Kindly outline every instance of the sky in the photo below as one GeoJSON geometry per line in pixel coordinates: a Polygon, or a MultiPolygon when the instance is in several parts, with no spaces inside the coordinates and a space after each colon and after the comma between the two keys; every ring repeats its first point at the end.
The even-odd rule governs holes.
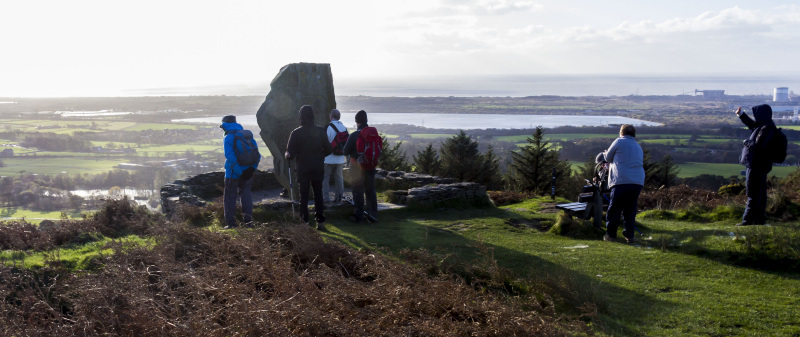
{"type": "Polygon", "coordinates": [[[550,74],[800,74],[797,57],[800,53],[800,4],[795,1],[641,0],[376,0],[304,1],[231,0],[227,1],[183,0],[69,0],[8,1],[0,2],[0,97],[35,96],[108,96],[132,90],[241,85],[267,86],[283,65],[298,62],[330,63],[336,81],[466,75],[550,74]]]}

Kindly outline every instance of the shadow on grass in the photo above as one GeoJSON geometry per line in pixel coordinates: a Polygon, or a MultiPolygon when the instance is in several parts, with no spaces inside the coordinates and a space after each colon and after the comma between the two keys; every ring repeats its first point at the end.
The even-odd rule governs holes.
{"type": "Polygon", "coordinates": [[[800,226],[786,224],[767,226],[755,226],[743,228],[732,227],[728,229],[705,229],[684,231],[674,230],[653,229],[641,224],[640,228],[648,234],[653,239],[641,241],[643,245],[663,250],[696,256],[732,266],[749,268],[791,279],[800,279],[800,273],[797,272],[800,267],[800,255],[796,247],[800,234],[800,226]],[[710,242],[718,239],[717,243],[710,242]]]}
{"type": "Polygon", "coordinates": [[[489,269],[493,265],[511,272],[501,290],[513,295],[526,293],[538,296],[542,292],[558,292],[545,294],[553,297],[557,313],[577,316],[613,334],[634,335],[639,333],[631,328],[631,321],[644,322],[656,312],[670,312],[676,305],[655,298],[646,294],[625,289],[564,267],[531,254],[465,237],[459,233],[469,229],[488,236],[497,231],[507,231],[509,236],[520,235],[538,235],[528,230],[519,230],[511,220],[522,218],[519,214],[506,210],[494,208],[476,209],[428,209],[424,210],[402,209],[381,211],[379,223],[371,224],[362,223],[356,224],[345,220],[351,209],[328,211],[329,223],[337,228],[323,235],[357,249],[376,249],[408,262],[403,256],[405,252],[423,249],[436,255],[439,266],[448,265],[448,272],[457,274],[475,286],[482,287],[481,275],[474,274],[481,264],[489,269]],[[599,322],[594,322],[585,315],[586,303],[591,303],[601,318],[599,322]],[[474,223],[483,221],[507,226],[491,228],[474,223]],[[447,225],[427,226],[426,221],[451,222],[447,225]],[[630,310],[627,306],[631,303],[650,310],[630,310]]]}

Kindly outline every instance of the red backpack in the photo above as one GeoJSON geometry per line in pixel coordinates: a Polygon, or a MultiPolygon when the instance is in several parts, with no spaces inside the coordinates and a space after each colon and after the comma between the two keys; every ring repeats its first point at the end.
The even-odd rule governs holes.
{"type": "Polygon", "coordinates": [[[349,135],[346,129],[343,131],[339,131],[337,127],[332,123],[328,125],[333,128],[336,132],[336,136],[334,138],[331,142],[331,147],[332,145],[334,155],[343,155],[343,149],[349,135]]]}
{"type": "Polygon", "coordinates": [[[366,127],[361,130],[356,143],[356,149],[358,153],[358,157],[357,162],[362,170],[371,170],[377,167],[382,149],[382,139],[378,133],[377,129],[373,127],[366,127]]]}

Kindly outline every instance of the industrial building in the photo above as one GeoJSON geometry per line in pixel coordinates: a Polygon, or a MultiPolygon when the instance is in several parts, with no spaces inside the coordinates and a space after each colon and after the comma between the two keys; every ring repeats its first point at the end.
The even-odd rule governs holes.
{"type": "Polygon", "coordinates": [[[788,87],[778,87],[774,89],[773,100],[773,102],[789,102],[790,100],[789,95],[789,91],[788,87]]]}

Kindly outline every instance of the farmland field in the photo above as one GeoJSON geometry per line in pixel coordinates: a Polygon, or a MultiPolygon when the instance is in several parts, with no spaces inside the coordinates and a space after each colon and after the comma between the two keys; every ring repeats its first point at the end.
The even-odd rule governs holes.
{"type": "MultiPolygon", "coordinates": [[[[737,164],[705,163],[688,163],[684,164],[678,164],[680,171],[678,175],[680,178],[693,177],[702,174],[719,175],[724,177],[735,176],[740,176],[740,172],[746,168],[743,165],[737,164]]],[[[770,176],[785,177],[790,173],[798,169],[797,167],[791,166],[774,166],[772,171],[770,172],[770,176]]]]}
{"type": "Polygon", "coordinates": [[[0,176],[12,176],[19,175],[20,170],[29,173],[54,175],[64,172],[69,174],[82,173],[99,173],[109,171],[116,165],[129,161],[124,159],[88,159],[90,160],[75,158],[49,158],[24,157],[20,158],[3,158],[4,167],[0,167],[0,176]]]}

